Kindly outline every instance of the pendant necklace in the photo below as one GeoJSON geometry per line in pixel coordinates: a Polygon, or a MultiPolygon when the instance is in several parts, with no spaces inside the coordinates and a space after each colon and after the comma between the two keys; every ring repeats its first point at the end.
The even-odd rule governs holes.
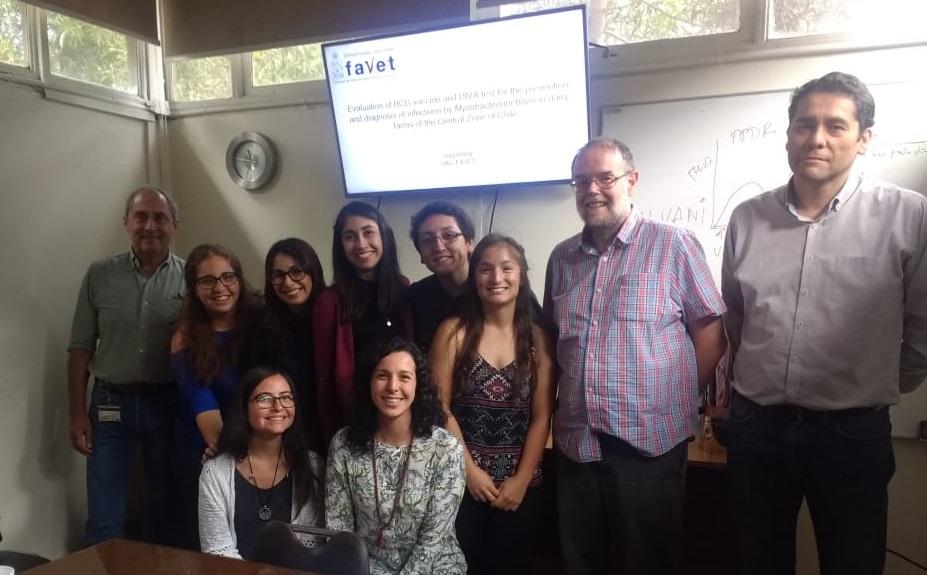
{"type": "Polygon", "coordinates": [[[272,499],[273,491],[276,486],[276,478],[282,453],[282,444],[281,444],[277,459],[275,466],[273,478],[270,486],[268,490],[267,499],[265,503],[262,491],[258,485],[253,469],[250,453],[247,455],[248,459],[250,475],[253,484],[257,492],[260,505],[258,512],[258,518],[262,521],[267,521],[271,519],[272,515],[271,503],[272,499]]]}
{"type": "Polygon", "coordinates": [[[382,549],[383,545],[383,536],[384,532],[391,524],[397,513],[400,503],[401,494],[404,487],[410,460],[411,458],[414,435],[414,433],[408,442],[406,455],[403,465],[399,481],[394,498],[393,505],[389,515],[384,523],[382,515],[378,486],[376,443],[375,437],[371,442],[375,508],[377,523],[377,527],[376,544],[378,549],[382,549]]]}

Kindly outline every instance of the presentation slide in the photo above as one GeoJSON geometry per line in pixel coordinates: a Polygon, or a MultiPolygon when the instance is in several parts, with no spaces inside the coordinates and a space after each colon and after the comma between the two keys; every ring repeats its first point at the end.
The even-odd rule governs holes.
{"type": "Polygon", "coordinates": [[[347,195],[406,191],[501,186],[570,180],[570,159],[589,137],[585,10],[578,8],[404,35],[324,45],[323,50],[347,195]]]}

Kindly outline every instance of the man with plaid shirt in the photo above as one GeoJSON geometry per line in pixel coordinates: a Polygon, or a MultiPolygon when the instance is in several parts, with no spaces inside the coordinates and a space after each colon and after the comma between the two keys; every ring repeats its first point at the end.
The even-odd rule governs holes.
{"type": "Polygon", "coordinates": [[[696,433],[699,384],[709,376],[726,348],[720,317],[725,310],[698,241],[689,231],[648,219],[633,208],[632,201],[639,175],[629,148],[617,140],[601,139],[588,142],[573,159],[572,174],[577,210],[585,225],[581,233],[557,245],[548,262],[544,309],[558,330],[557,355],[560,371],[558,408],[554,417],[554,440],[560,454],[558,466],[558,498],[561,547],[569,573],[602,575],[618,568],[627,573],[678,574],[683,541],[684,476],[687,439],[696,433]]]}

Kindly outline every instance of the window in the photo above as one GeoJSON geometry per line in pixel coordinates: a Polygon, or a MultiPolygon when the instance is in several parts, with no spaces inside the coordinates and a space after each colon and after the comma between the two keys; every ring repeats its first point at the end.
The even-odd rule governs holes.
{"type": "Polygon", "coordinates": [[[47,12],[46,23],[50,72],[55,75],[107,87],[134,94],[138,94],[138,61],[137,42],[122,34],[53,12],[47,12]]]}
{"type": "MultiPolygon", "coordinates": [[[[606,45],[629,44],[657,40],[713,35],[737,32],[740,28],[740,0],[678,0],[671,2],[647,0],[585,0],[589,23],[588,34],[591,42],[606,45]]],[[[578,0],[536,0],[527,2],[500,6],[500,15],[505,16],[576,4],[578,0]]]]}
{"type": "Polygon", "coordinates": [[[256,51],[251,54],[252,85],[257,87],[324,79],[325,75],[320,44],[308,44],[284,48],[256,51]]]}
{"type": "Polygon", "coordinates": [[[0,0],[0,62],[22,67],[27,67],[27,50],[25,32],[25,6],[16,0],[0,0]]]}
{"type": "Polygon", "coordinates": [[[862,39],[890,40],[919,34],[923,38],[924,19],[927,15],[927,4],[922,0],[769,0],[768,37],[774,39],[823,34],[859,35],[862,39]]]}
{"type": "Polygon", "coordinates": [[[171,96],[172,100],[184,102],[231,98],[233,94],[231,71],[231,61],[229,57],[209,57],[171,62],[172,91],[171,96]]]}

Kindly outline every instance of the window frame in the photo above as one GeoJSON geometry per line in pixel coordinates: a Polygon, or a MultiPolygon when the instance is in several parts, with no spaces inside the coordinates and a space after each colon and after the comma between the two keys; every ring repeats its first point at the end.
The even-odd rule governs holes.
{"type": "Polygon", "coordinates": [[[34,71],[35,66],[33,65],[36,60],[33,48],[33,24],[34,10],[29,4],[21,3],[23,10],[23,17],[22,28],[24,48],[24,58],[25,62],[22,66],[10,62],[0,61],[0,77],[18,77],[28,79],[36,79],[37,76],[34,71]]]}
{"type": "Polygon", "coordinates": [[[126,37],[129,72],[138,87],[134,93],[85,81],[51,73],[47,28],[47,11],[25,2],[25,36],[28,68],[0,62],[0,79],[5,79],[13,83],[31,86],[41,91],[48,100],[147,121],[154,121],[157,113],[165,113],[164,101],[151,96],[152,88],[149,76],[150,69],[161,66],[160,48],[115,30],[106,29],[126,37]]]}

